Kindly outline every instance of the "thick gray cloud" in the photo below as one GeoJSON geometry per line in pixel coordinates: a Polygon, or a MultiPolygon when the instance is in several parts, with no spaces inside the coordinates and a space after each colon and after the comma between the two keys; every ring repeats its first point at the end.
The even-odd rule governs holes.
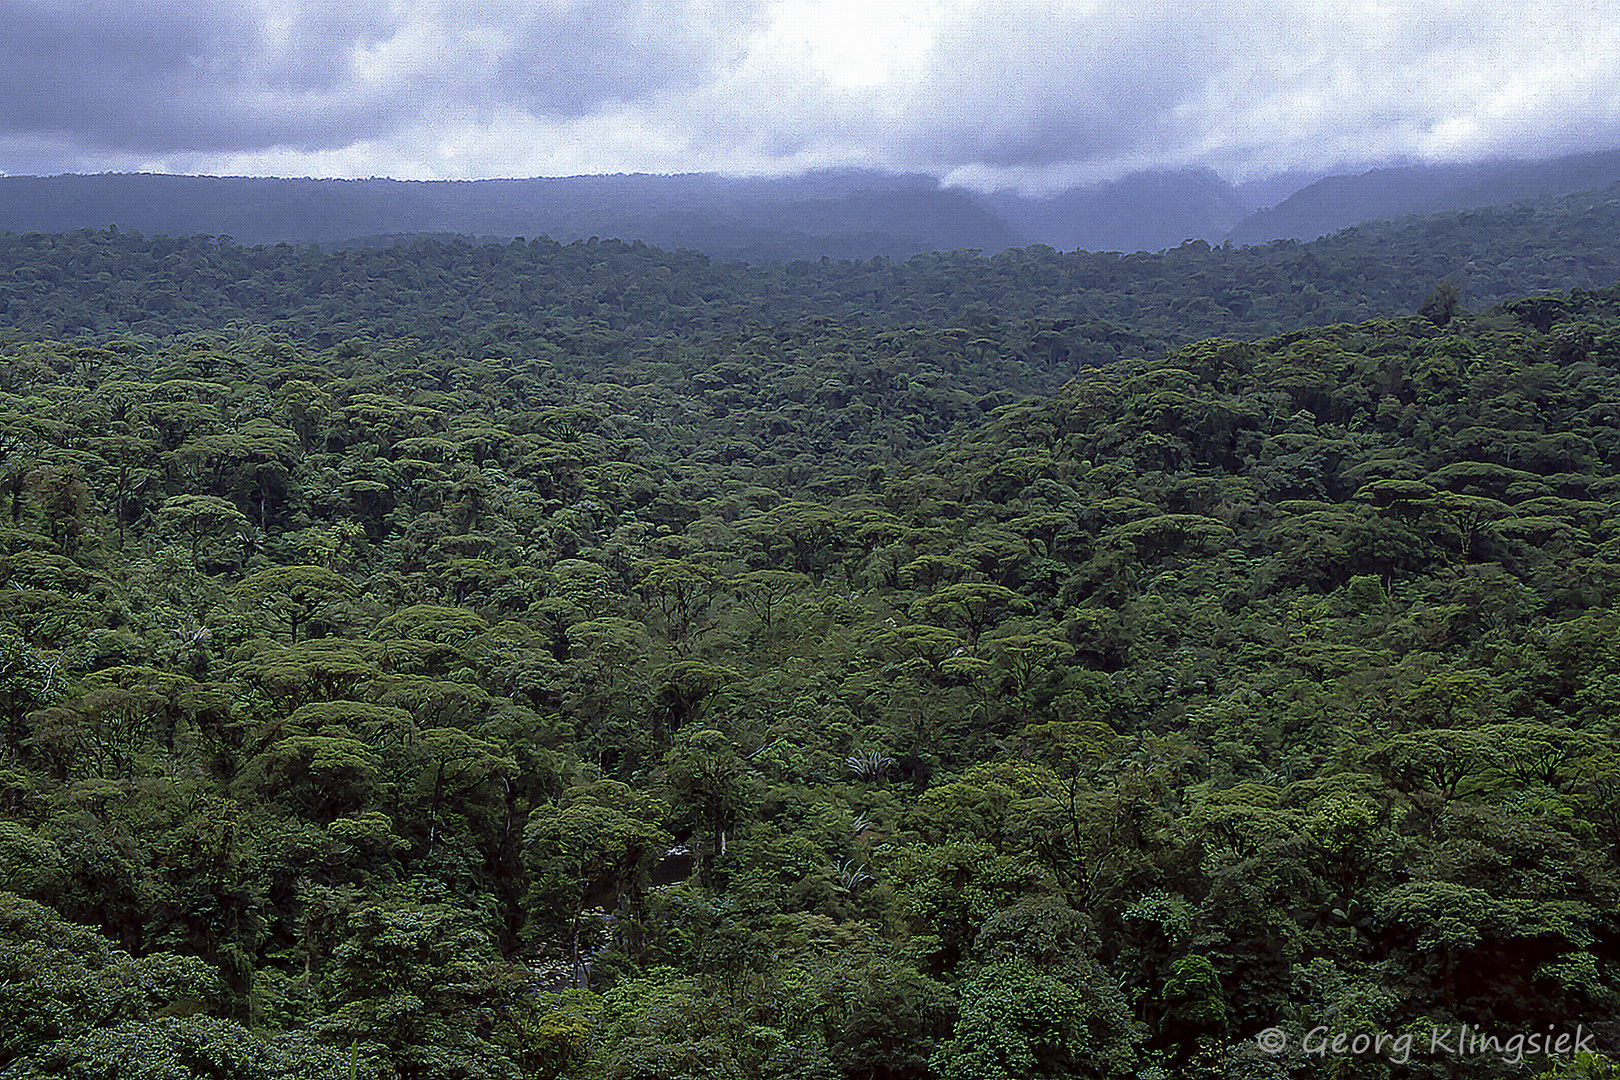
{"type": "Polygon", "coordinates": [[[473,176],[701,170],[768,174],[847,164],[925,171],[974,185],[1050,188],[1139,169],[1206,165],[1240,179],[1292,168],[1350,167],[1391,160],[1551,154],[1620,144],[1620,26],[1589,0],[1530,0],[1513,5],[1477,0],[1162,0],[1146,5],[1064,0],[353,0],[337,5],[302,0],[0,0],[0,170],[16,172],[138,168],[307,175],[473,176]]]}
{"type": "Polygon", "coordinates": [[[0,131],[12,136],[40,133],[76,140],[88,150],[209,150],[284,141],[310,146],[328,145],[384,118],[375,96],[356,92],[352,59],[356,49],[378,41],[394,29],[384,13],[359,7],[281,8],[273,18],[245,6],[165,4],[101,0],[63,5],[21,0],[0,0],[0,25],[7,25],[0,62],[0,131]]]}
{"type": "Polygon", "coordinates": [[[435,129],[450,132],[503,115],[578,116],[612,102],[637,101],[698,83],[735,53],[747,7],[731,6],[720,22],[705,0],[592,2],[394,4],[383,0],[194,3],[186,0],[0,0],[0,136],[50,138],[79,144],[86,155],[220,153],[291,148],[315,152],[435,129]]]}

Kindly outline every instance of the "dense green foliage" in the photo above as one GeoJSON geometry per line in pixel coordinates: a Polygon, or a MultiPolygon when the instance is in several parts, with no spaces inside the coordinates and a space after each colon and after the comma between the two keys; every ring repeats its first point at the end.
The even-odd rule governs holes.
{"type": "MultiPolygon", "coordinates": [[[[1511,1032],[1584,1027],[1620,1045],[1620,615],[1620,290],[1545,294],[1470,316],[1445,289],[1407,299],[1429,313],[1153,352],[1149,341],[1075,322],[1084,294],[1056,283],[1090,258],[1045,252],[755,270],[748,301],[731,267],[622,245],[438,245],[350,256],[83,233],[13,241],[39,259],[141,257],[221,263],[211,298],[277,281],[305,320],[297,338],[239,326],[181,338],[146,337],[221,313],[175,278],[176,317],[98,341],[13,340],[0,355],[0,1076],[744,1078],[1383,1077],[1389,1056],[1305,1054],[1308,1030],[1423,1032],[1404,1074],[1605,1076],[1602,1057],[1556,1062],[1425,1053],[1432,1024],[1511,1032]],[[505,266],[551,266],[548,312],[517,346],[457,308],[445,333],[391,337],[399,294],[366,299],[322,267],[385,284],[444,255],[496,290],[505,266]],[[844,322],[836,284],[883,278],[894,321],[844,322]],[[1271,1026],[1288,1033],[1286,1053],[1267,1057],[1254,1037],[1271,1026]],[[973,312],[1024,295],[1028,306],[994,319],[973,312]]],[[[1168,252],[1157,266],[1264,266],[1331,248],[1168,252]]]]}

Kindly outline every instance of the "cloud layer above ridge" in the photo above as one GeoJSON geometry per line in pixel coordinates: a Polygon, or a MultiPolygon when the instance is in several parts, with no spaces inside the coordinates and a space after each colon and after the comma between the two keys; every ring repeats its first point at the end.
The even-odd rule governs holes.
{"type": "Polygon", "coordinates": [[[1045,190],[1145,169],[1210,167],[1232,178],[1410,160],[1469,160],[1492,156],[1540,156],[1620,145],[1620,26],[1587,0],[1533,0],[1525,5],[1289,0],[1124,5],[1062,0],[614,0],[472,0],[293,2],[141,0],[0,0],[0,172],[151,171],[433,178],[703,171],[769,175],[845,165],[922,172],[972,186],[1045,190]]]}

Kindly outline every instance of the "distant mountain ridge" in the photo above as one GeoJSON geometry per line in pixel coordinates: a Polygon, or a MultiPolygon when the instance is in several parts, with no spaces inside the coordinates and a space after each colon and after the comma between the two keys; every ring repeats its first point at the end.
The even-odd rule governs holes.
{"type": "Polygon", "coordinates": [[[420,233],[447,233],[500,238],[548,236],[564,243],[593,236],[640,241],[666,249],[692,248],[718,258],[759,261],[819,258],[907,257],[921,251],[972,247],[994,251],[1024,245],[1025,238],[961,190],[945,190],[928,177],[837,170],[781,180],[735,179],[705,174],[658,176],[644,174],[474,181],[335,180],[116,174],[0,178],[0,229],[15,232],[60,232],[111,226],[151,234],[229,236],[241,243],[340,243],[354,237],[420,233]]]}
{"type": "Polygon", "coordinates": [[[931,176],[844,169],[777,179],[737,179],[708,174],[590,176],[466,181],[335,180],[123,174],[0,177],[0,231],[53,233],[113,227],[150,234],[228,236],[244,244],[304,243],[343,246],[363,237],[450,234],[499,239],[548,237],[566,243],[594,236],[759,263],[814,259],[902,259],[926,251],[976,249],[991,253],[1038,244],[1069,250],[1136,252],[1172,249],[1187,239],[1255,246],[1276,239],[1309,240],[1355,224],[1572,194],[1620,182],[1620,150],[1540,161],[1500,161],[1466,165],[1409,166],[1317,179],[1270,207],[1258,208],[1258,199],[1275,197],[1290,180],[1233,185],[1207,169],[1141,173],[1110,183],[1076,187],[1042,200],[1007,191],[984,194],[942,186],[931,176]]]}
{"type": "Polygon", "coordinates": [[[1225,237],[1238,245],[1263,244],[1275,239],[1309,240],[1361,223],[1512,203],[1596,189],[1620,181],[1620,151],[1605,151],[1542,161],[1499,160],[1465,165],[1419,165],[1380,169],[1353,176],[1330,176],[1304,187],[1273,207],[1259,210],[1238,222],[1225,237]]]}

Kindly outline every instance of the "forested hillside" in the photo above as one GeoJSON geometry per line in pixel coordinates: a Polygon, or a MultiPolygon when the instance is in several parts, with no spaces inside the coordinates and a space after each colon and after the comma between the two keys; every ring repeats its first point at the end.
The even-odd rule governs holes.
{"type": "Polygon", "coordinates": [[[950,251],[896,261],[808,261],[755,265],[613,241],[560,244],[545,238],[490,245],[443,237],[329,253],[315,246],[246,247],[224,237],[175,238],[114,231],[0,236],[0,316],[13,331],[56,339],[219,334],[238,324],[269,329],[322,349],[351,337],[416,338],[420,343],[535,358],[624,354],[657,339],[685,339],[821,320],[853,328],[924,329],[969,365],[991,355],[1041,356],[1068,378],[1087,364],[1142,355],[1212,336],[1261,337],[1306,327],[1416,313],[1442,280],[1472,309],[1557,288],[1603,288],[1620,279],[1620,188],[1541,203],[1434,216],[1350,230],[1307,244],[1284,242],[1253,248],[1212,248],[1200,241],[1157,254],[1061,253],[1045,246],[999,252],[950,251]]]}
{"type": "Polygon", "coordinates": [[[1236,224],[1228,234],[1235,243],[1260,243],[1279,238],[1310,239],[1365,222],[1397,219],[1405,216],[1513,204],[1608,187],[1620,177],[1620,151],[1607,151],[1573,155],[1549,161],[1490,161],[1468,164],[1411,165],[1374,170],[1358,176],[1343,175],[1324,178],[1305,186],[1276,205],[1258,210],[1236,224]]]}
{"type": "Polygon", "coordinates": [[[1302,245],[1127,258],[1043,251],[748,268],[633,245],[439,242],[345,254],[102,233],[7,238],[0,417],[0,1077],[749,1078],[1017,1080],[1030,1077],[1603,1077],[1603,1060],[1434,1050],[1434,1029],[1586,1034],[1604,1052],[1620,1046],[1620,615],[1620,289],[1582,286],[1470,312],[1433,271],[1460,261],[1466,300],[1496,281],[1612,282],[1601,201],[1570,215],[1526,209],[1444,217],[1302,245]],[[1411,1053],[1311,1053],[1308,1032],[1405,1034],[1411,1053]]]}

